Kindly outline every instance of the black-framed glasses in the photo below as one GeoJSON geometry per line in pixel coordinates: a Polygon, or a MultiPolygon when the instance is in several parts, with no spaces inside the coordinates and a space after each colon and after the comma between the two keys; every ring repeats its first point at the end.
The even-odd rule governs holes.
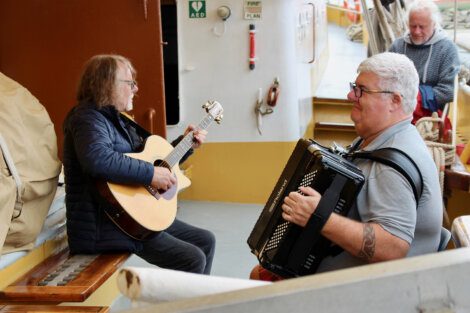
{"type": "Polygon", "coordinates": [[[356,97],[356,98],[360,98],[361,97],[363,92],[368,93],[382,93],[392,94],[396,93],[392,91],[380,90],[370,90],[363,87],[359,87],[356,83],[350,82],[350,89],[353,90],[356,97]]]}
{"type": "Polygon", "coordinates": [[[137,86],[137,81],[133,80],[126,80],[118,79],[118,81],[126,83],[130,86],[132,90],[136,88],[137,86]]]}

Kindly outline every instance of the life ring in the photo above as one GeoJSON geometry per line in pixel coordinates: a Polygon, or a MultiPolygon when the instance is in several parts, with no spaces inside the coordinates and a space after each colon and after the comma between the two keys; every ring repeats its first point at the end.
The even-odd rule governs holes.
{"type": "MultiPolygon", "coordinates": [[[[343,3],[343,7],[346,9],[351,10],[355,10],[356,12],[360,12],[361,10],[360,1],[358,0],[354,0],[354,7],[350,7],[349,2],[348,0],[344,0],[343,3]]],[[[359,13],[356,13],[351,11],[347,11],[346,14],[348,18],[349,21],[353,23],[357,23],[359,19],[359,13]]]]}

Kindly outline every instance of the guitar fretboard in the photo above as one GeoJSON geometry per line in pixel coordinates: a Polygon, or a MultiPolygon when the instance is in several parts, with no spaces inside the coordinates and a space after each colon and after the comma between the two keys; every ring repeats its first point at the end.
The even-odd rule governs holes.
{"type": "MultiPolygon", "coordinates": [[[[191,149],[194,138],[192,131],[185,136],[165,159],[164,161],[171,167],[177,164],[186,153],[191,149]]],[[[211,114],[207,114],[205,118],[198,124],[196,128],[201,130],[205,130],[212,122],[214,118],[211,114]]]]}

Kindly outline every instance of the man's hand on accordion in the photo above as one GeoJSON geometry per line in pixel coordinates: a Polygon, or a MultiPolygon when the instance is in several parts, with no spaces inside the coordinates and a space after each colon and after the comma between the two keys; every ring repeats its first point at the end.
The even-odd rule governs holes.
{"type": "Polygon", "coordinates": [[[310,187],[300,187],[300,191],[304,194],[303,195],[297,192],[290,192],[288,196],[284,200],[282,207],[283,212],[282,216],[285,220],[296,224],[303,227],[307,224],[311,216],[316,209],[319,202],[320,202],[321,196],[317,191],[310,187]]]}

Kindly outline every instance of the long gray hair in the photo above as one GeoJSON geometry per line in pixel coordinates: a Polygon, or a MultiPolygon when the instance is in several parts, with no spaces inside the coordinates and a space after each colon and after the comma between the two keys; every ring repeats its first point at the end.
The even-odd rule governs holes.
{"type": "Polygon", "coordinates": [[[118,68],[120,62],[130,68],[134,80],[137,73],[136,72],[130,61],[123,56],[110,54],[111,55],[95,55],[86,62],[79,84],[77,94],[77,101],[81,102],[85,101],[89,102],[93,102],[100,107],[107,105],[111,105],[113,101],[115,87],[116,75],[118,68]]]}

